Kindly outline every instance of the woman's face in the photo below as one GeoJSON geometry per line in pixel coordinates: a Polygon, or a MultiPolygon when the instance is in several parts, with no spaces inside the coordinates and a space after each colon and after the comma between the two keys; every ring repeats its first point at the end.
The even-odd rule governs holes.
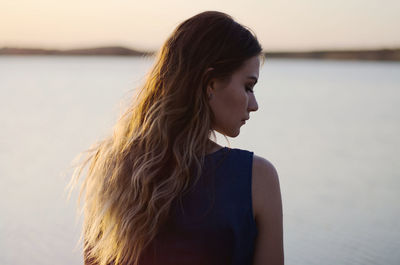
{"type": "Polygon", "coordinates": [[[260,61],[258,56],[255,56],[245,61],[241,68],[232,74],[229,83],[216,79],[211,79],[207,87],[207,92],[211,97],[209,103],[215,118],[212,128],[220,133],[230,137],[235,137],[239,135],[241,127],[249,117],[250,112],[255,111],[259,108],[252,89],[257,82],[259,74],[259,69],[260,61]]]}

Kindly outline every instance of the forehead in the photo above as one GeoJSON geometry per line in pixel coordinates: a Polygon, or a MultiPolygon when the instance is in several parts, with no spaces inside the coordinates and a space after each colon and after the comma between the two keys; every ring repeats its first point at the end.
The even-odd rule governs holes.
{"type": "Polygon", "coordinates": [[[257,55],[246,60],[243,64],[241,68],[240,67],[236,73],[238,75],[252,76],[258,78],[259,74],[260,59],[257,55]]]}

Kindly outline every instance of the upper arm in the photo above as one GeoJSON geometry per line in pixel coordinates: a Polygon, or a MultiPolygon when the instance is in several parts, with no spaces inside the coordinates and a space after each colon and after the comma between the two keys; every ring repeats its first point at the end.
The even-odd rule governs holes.
{"type": "Polygon", "coordinates": [[[258,231],[258,233],[255,244],[254,265],[264,265],[262,264],[279,265],[284,264],[283,243],[283,231],[282,208],[282,204],[280,188],[278,175],[273,165],[267,160],[261,157],[254,155],[253,160],[252,189],[253,208],[258,231]]]}

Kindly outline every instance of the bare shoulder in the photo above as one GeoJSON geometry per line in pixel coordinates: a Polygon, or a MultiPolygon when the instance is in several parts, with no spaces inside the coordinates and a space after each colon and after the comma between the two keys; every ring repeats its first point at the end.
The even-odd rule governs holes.
{"type": "Polygon", "coordinates": [[[271,264],[272,265],[284,265],[283,234],[282,204],[279,180],[277,172],[273,164],[266,159],[259,156],[253,155],[253,162],[252,187],[253,210],[255,217],[258,233],[256,240],[253,265],[271,264]]]}
{"type": "Polygon", "coordinates": [[[258,180],[266,181],[275,181],[278,177],[277,172],[274,166],[271,162],[261,156],[255,155],[253,157],[253,177],[255,177],[257,181],[258,180]]]}
{"type": "Polygon", "coordinates": [[[252,189],[253,203],[253,207],[256,220],[263,217],[262,215],[264,210],[264,216],[268,211],[274,209],[265,209],[265,207],[280,206],[275,204],[281,199],[280,190],[279,179],[277,171],[272,163],[266,159],[260,156],[254,155],[253,160],[252,189]]]}

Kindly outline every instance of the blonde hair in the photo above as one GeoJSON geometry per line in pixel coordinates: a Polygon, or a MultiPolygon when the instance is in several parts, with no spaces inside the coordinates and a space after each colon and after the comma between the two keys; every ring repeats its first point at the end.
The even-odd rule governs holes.
{"type": "Polygon", "coordinates": [[[96,144],[87,151],[84,159],[74,172],[71,186],[76,186],[83,171],[87,166],[86,178],[82,182],[80,197],[84,194],[84,225],[83,229],[84,249],[87,259],[100,265],[110,264],[138,264],[141,253],[156,236],[160,226],[167,220],[172,202],[199,179],[209,139],[212,133],[213,114],[208,104],[208,99],[205,88],[210,78],[227,78],[247,59],[261,52],[261,47],[251,32],[236,22],[229,16],[220,12],[208,11],[199,14],[181,23],[167,40],[157,54],[155,63],[131,105],[117,122],[112,135],[96,144]],[[205,71],[211,67],[213,71],[205,71]]]}

